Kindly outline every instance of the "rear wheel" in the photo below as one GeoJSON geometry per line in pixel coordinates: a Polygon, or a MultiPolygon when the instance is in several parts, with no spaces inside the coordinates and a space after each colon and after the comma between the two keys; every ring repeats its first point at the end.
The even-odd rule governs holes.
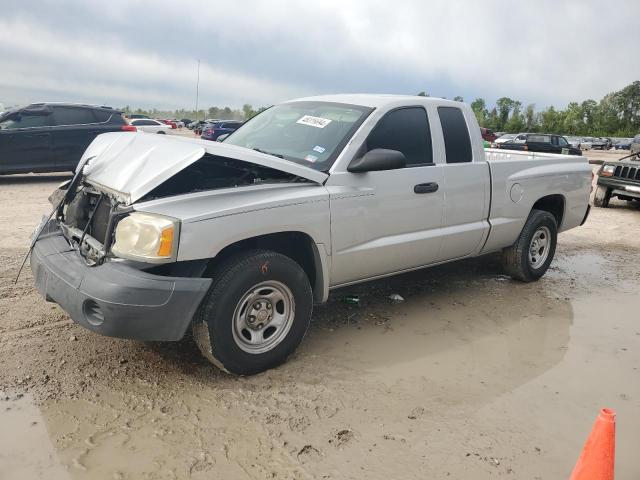
{"type": "Polygon", "coordinates": [[[505,270],[512,278],[526,282],[536,281],[545,274],[554,256],[557,242],[557,224],[554,216],[547,211],[532,210],[518,239],[514,245],[503,250],[502,264],[505,270]]]}
{"type": "Polygon", "coordinates": [[[274,367],[284,362],[301,342],[309,326],[313,303],[311,287],[305,272],[297,263],[287,256],[272,251],[257,250],[243,253],[231,258],[218,267],[214,273],[211,289],[203,301],[194,319],[193,330],[195,340],[203,355],[218,367],[230,373],[242,375],[254,374],[274,367]]]}
{"type": "Polygon", "coordinates": [[[611,190],[604,186],[598,185],[596,188],[594,195],[594,206],[602,208],[608,208],[611,196],[611,190]]]}

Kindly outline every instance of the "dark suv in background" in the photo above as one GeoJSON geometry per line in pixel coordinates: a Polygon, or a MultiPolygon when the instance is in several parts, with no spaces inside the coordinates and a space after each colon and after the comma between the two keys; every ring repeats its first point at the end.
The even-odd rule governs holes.
{"type": "Polygon", "coordinates": [[[577,155],[582,155],[582,151],[578,148],[572,146],[563,135],[548,134],[529,133],[517,135],[513,140],[502,143],[496,145],[496,148],[514,150],[521,150],[535,152],[551,153],[577,155]]]}
{"type": "Polygon", "coordinates": [[[214,141],[218,139],[221,135],[227,135],[232,133],[236,131],[245,122],[239,121],[223,121],[210,124],[204,126],[202,131],[201,138],[214,141]]]}
{"type": "Polygon", "coordinates": [[[123,131],[136,131],[135,127],[128,125],[120,112],[109,107],[56,103],[38,103],[4,112],[0,117],[0,174],[39,172],[73,171],[87,147],[97,135],[108,132],[123,131]]]}

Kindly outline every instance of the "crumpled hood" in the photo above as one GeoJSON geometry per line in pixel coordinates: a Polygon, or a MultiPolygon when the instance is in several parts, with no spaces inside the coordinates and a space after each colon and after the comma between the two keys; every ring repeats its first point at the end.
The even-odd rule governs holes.
{"type": "Polygon", "coordinates": [[[154,134],[122,132],[101,134],[90,144],[79,163],[79,168],[87,161],[84,172],[86,180],[91,184],[113,194],[126,204],[134,203],[162,183],[201,158],[207,153],[260,165],[304,178],[317,183],[323,183],[329,175],[296,163],[244,148],[217,142],[154,134]]]}

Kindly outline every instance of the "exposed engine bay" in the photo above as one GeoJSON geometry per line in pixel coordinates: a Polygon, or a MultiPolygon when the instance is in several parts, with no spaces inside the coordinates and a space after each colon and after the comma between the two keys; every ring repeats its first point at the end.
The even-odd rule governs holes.
{"type": "Polygon", "coordinates": [[[212,155],[207,153],[199,160],[164,182],[146,195],[141,201],[149,200],[183,194],[204,191],[269,183],[307,182],[307,180],[285,172],[239,160],[212,155]]]}
{"type": "MultiPolygon", "coordinates": [[[[67,240],[85,259],[88,265],[100,264],[108,257],[110,247],[114,240],[114,233],[118,222],[134,209],[130,206],[124,205],[114,194],[102,191],[94,186],[85,178],[81,178],[67,185],[73,191],[57,190],[50,198],[51,204],[61,203],[56,213],[56,217],[67,240]]],[[[205,154],[202,158],[170,178],[143,197],[140,202],[203,191],[275,183],[309,182],[306,179],[270,168],[234,159],[205,154]]]]}

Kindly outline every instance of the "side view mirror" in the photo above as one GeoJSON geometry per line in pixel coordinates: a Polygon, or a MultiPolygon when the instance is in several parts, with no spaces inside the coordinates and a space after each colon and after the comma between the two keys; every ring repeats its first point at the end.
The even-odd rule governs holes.
{"type": "Polygon", "coordinates": [[[218,136],[217,140],[218,142],[222,142],[230,135],[228,134],[223,134],[219,136],[218,136]]]}
{"type": "Polygon", "coordinates": [[[393,170],[403,168],[406,166],[406,156],[401,152],[396,150],[384,149],[374,149],[369,151],[361,157],[353,160],[347,168],[348,171],[354,173],[359,173],[373,171],[393,170]]]}

